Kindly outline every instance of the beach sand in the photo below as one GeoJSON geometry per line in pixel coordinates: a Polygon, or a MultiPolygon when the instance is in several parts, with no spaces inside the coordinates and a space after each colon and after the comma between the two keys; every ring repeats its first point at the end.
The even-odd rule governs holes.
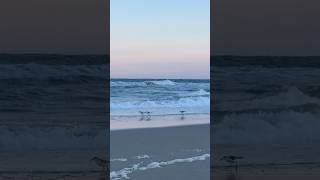
{"type": "Polygon", "coordinates": [[[217,180],[316,180],[320,179],[320,164],[292,164],[290,165],[259,165],[243,166],[239,166],[238,173],[232,168],[228,167],[214,167],[212,171],[212,178],[210,179],[217,180]]]}
{"type": "Polygon", "coordinates": [[[175,180],[179,179],[188,180],[206,180],[210,178],[210,142],[209,138],[210,130],[209,125],[194,125],[190,126],[169,127],[157,128],[136,129],[126,130],[121,130],[111,131],[111,152],[111,179],[122,179],[129,178],[132,180],[164,180],[175,180]]]}
{"type": "Polygon", "coordinates": [[[105,150],[98,151],[86,150],[56,150],[54,151],[41,151],[19,152],[9,151],[11,152],[0,152],[0,179],[36,179],[40,180],[45,179],[62,179],[66,180],[77,179],[83,180],[96,179],[101,179],[104,175],[106,180],[106,173],[102,174],[102,169],[93,162],[89,160],[96,156],[101,157],[105,157],[105,150]]]}
{"type": "Polygon", "coordinates": [[[313,180],[320,179],[320,166],[318,154],[319,154],[318,145],[302,144],[297,145],[286,143],[279,144],[273,143],[275,144],[237,145],[230,145],[214,144],[215,149],[213,154],[211,172],[212,179],[217,180],[295,180],[313,180]],[[235,164],[237,163],[231,164],[222,160],[221,157],[231,155],[243,157],[238,162],[238,171],[236,171],[235,164]]]}

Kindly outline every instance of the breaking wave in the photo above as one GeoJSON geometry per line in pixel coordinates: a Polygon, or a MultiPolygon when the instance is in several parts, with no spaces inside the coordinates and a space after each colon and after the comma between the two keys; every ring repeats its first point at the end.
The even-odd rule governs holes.
{"type": "Polygon", "coordinates": [[[173,81],[169,80],[159,80],[157,81],[146,81],[144,82],[148,85],[153,85],[168,86],[172,86],[177,84],[173,81]]]}
{"type": "Polygon", "coordinates": [[[111,81],[111,87],[118,87],[135,86],[173,86],[177,84],[177,83],[171,80],[155,80],[153,81],[111,81]]]}

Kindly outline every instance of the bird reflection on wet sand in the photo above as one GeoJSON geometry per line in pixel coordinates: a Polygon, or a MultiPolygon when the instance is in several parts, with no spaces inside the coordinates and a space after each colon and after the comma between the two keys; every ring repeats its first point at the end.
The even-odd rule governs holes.
{"type": "Polygon", "coordinates": [[[143,120],[147,121],[151,121],[151,112],[148,111],[146,112],[139,111],[140,115],[141,113],[140,121],[145,121],[143,120]]]}

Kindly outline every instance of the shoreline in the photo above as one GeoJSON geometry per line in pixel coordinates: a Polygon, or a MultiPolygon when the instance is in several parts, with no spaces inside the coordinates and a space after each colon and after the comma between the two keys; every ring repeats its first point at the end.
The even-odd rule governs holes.
{"type": "Polygon", "coordinates": [[[158,129],[171,128],[186,127],[190,127],[197,126],[208,125],[209,127],[210,123],[205,123],[201,124],[199,123],[197,124],[191,124],[181,125],[169,126],[153,127],[148,127],[138,128],[140,127],[134,128],[132,128],[128,129],[130,128],[124,129],[126,128],[122,129],[110,129],[111,132],[125,131],[136,130],[154,129],[158,129]]]}
{"type": "Polygon", "coordinates": [[[136,116],[130,117],[111,118],[110,123],[110,128],[111,132],[115,131],[137,129],[143,130],[144,129],[162,128],[179,127],[189,126],[206,125],[210,125],[210,114],[198,114],[194,115],[187,115],[181,116],[177,115],[167,116],[152,116],[148,119],[143,119],[136,116]]]}

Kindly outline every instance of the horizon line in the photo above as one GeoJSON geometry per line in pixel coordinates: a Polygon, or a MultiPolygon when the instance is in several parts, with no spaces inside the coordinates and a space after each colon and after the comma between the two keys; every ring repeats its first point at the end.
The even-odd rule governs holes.
{"type": "Polygon", "coordinates": [[[210,57],[320,57],[320,55],[210,55],[210,57]]]}
{"type": "Polygon", "coordinates": [[[148,79],[153,80],[210,80],[210,78],[205,78],[207,79],[201,78],[111,78],[110,76],[110,80],[112,79],[116,79],[131,80],[144,80],[148,79]]]}
{"type": "Polygon", "coordinates": [[[0,53],[0,55],[49,55],[64,56],[86,56],[90,55],[101,56],[110,56],[110,54],[106,53],[107,54],[99,53],[91,53],[85,54],[69,53],[0,53]]]}

